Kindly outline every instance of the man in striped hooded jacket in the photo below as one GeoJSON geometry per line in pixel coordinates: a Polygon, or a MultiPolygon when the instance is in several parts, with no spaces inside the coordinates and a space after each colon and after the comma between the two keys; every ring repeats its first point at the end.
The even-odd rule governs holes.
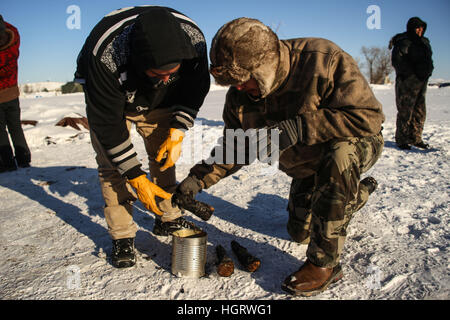
{"type": "Polygon", "coordinates": [[[159,235],[166,235],[187,222],[183,218],[179,208],[171,204],[170,194],[176,186],[175,163],[180,155],[184,132],[191,127],[210,86],[206,45],[203,34],[194,21],[177,11],[170,8],[154,6],[141,6],[117,10],[104,17],[90,33],[78,57],[75,79],[83,84],[92,143],[97,155],[99,177],[105,202],[105,216],[113,243],[112,262],[115,267],[129,267],[135,264],[134,239],[137,228],[132,217],[132,203],[138,198],[146,208],[157,215],[154,232],[159,235]],[[130,138],[130,129],[133,122],[144,141],[149,160],[150,181],[142,169],[130,138]]]}

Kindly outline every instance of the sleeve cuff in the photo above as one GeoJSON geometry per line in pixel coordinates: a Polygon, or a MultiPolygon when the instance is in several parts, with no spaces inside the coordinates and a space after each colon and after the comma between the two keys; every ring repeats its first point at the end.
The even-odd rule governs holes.
{"type": "Polygon", "coordinates": [[[173,107],[173,115],[171,123],[172,127],[179,129],[180,128],[188,129],[192,127],[193,127],[195,118],[198,111],[194,110],[190,108],[179,105],[177,105],[173,107]]]}
{"type": "Polygon", "coordinates": [[[141,168],[141,165],[137,166],[136,166],[129,170],[124,173],[124,176],[128,179],[130,180],[138,177],[144,174],[145,175],[146,175],[146,171],[145,173],[141,168]]]}

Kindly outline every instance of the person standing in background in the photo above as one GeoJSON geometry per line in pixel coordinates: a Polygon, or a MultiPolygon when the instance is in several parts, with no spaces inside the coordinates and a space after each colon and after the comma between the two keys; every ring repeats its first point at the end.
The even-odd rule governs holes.
{"type": "Polygon", "coordinates": [[[392,49],[392,64],[396,72],[396,81],[395,85],[396,99],[396,103],[398,112],[397,116],[395,140],[397,145],[400,149],[407,150],[411,149],[411,145],[423,149],[428,149],[429,145],[422,140],[422,136],[426,115],[426,92],[428,80],[431,75],[434,68],[432,57],[432,50],[428,38],[424,37],[427,28],[427,24],[418,17],[412,17],[407,23],[407,31],[396,35],[390,40],[389,49],[392,49]]]}
{"type": "Polygon", "coordinates": [[[24,135],[20,120],[19,91],[17,83],[18,60],[19,54],[20,37],[17,29],[10,24],[4,21],[0,14],[0,172],[13,171],[17,169],[17,166],[22,167],[29,167],[31,160],[31,154],[24,135]],[[9,137],[10,135],[14,148],[14,154],[10,144],[9,137]]]}

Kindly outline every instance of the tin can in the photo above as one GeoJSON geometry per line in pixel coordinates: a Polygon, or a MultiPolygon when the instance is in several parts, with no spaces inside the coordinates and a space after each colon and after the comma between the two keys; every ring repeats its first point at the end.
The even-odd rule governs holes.
{"type": "Polygon", "coordinates": [[[204,231],[198,230],[182,229],[173,233],[172,244],[172,272],[175,276],[190,278],[199,278],[205,275],[205,270],[207,247],[207,235],[204,231]]]}

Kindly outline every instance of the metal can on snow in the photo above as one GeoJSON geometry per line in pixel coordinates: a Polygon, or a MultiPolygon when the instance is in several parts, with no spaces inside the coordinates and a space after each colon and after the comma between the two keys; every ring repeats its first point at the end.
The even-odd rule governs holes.
{"type": "Polygon", "coordinates": [[[206,232],[198,230],[182,229],[173,233],[172,244],[172,272],[175,276],[190,278],[199,278],[205,275],[205,270],[207,247],[207,236],[206,232]]]}

